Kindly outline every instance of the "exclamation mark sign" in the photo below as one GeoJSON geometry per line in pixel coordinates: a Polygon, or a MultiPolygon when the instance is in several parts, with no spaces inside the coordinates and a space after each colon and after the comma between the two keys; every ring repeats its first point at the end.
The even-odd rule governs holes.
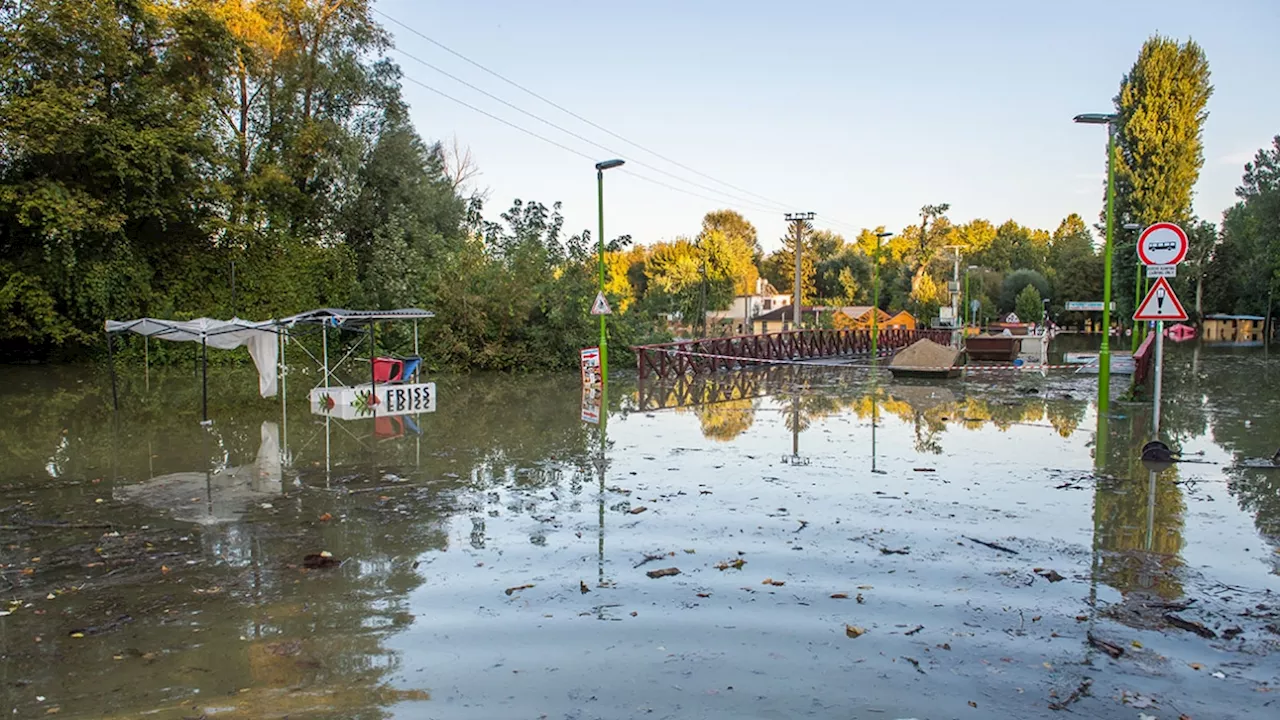
{"type": "Polygon", "coordinates": [[[1166,293],[1163,287],[1161,287],[1156,289],[1157,310],[1157,314],[1163,314],[1163,302],[1164,302],[1166,293]]]}

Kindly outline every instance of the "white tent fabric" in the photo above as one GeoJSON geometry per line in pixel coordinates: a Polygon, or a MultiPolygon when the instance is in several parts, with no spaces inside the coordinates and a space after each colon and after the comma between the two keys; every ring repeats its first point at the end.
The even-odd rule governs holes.
{"type": "Polygon", "coordinates": [[[209,347],[228,350],[240,347],[247,347],[259,374],[260,395],[265,398],[277,395],[277,366],[279,352],[277,328],[275,321],[256,322],[237,319],[225,320],[202,318],[186,321],[142,318],[128,321],[107,320],[105,326],[106,332],[131,332],[151,338],[183,342],[205,342],[209,347]]]}

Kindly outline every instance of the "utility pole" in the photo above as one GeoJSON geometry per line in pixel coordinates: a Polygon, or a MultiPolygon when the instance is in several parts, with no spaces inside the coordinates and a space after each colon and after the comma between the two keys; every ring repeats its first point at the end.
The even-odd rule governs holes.
{"type": "Polygon", "coordinates": [[[794,249],[795,271],[793,303],[793,329],[799,329],[801,322],[802,278],[801,270],[802,266],[802,247],[805,229],[815,216],[815,212],[799,212],[797,213],[786,213],[785,218],[792,226],[792,231],[794,239],[794,249]]]}
{"type": "Polygon", "coordinates": [[[953,323],[959,324],[959,316],[957,310],[959,295],[959,274],[960,252],[963,246],[957,245],[947,245],[942,249],[953,249],[954,254],[953,280],[948,287],[951,303],[953,323]]]}

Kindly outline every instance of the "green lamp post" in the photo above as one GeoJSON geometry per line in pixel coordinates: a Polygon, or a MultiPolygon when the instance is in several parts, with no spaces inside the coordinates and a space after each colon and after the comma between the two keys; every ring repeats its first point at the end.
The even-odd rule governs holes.
{"type": "Polygon", "coordinates": [[[1078,115],[1073,118],[1074,122],[1083,124],[1104,125],[1107,129],[1107,155],[1106,219],[1105,232],[1102,324],[1103,334],[1099,352],[1098,412],[1103,415],[1109,411],[1110,368],[1110,313],[1112,290],[1112,272],[1114,205],[1115,123],[1117,115],[1106,113],[1088,113],[1078,115]]]}
{"type": "MultiPolygon", "coordinates": [[[[596,163],[598,186],[598,258],[599,292],[604,293],[606,280],[605,265],[604,219],[603,182],[604,171],[624,165],[625,161],[620,159],[612,159],[596,163]]],[[[600,337],[599,341],[602,387],[607,386],[608,368],[607,338],[606,329],[606,315],[602,314],[598,316],[600,337]]]]}

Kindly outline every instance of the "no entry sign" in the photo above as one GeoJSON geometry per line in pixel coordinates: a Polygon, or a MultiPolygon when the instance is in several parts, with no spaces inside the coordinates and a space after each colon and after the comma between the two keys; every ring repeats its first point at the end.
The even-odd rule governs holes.
{"type": "Polygon", "coordinates": [[[1165,222],[1158,222],[1145,229],[1140,236],[1137,249],[1140,258],[1145,265],[1175,265],[1181,262],[1186,256],[1189,244],[1187,235],[1177,224],[1165,222]]]}

